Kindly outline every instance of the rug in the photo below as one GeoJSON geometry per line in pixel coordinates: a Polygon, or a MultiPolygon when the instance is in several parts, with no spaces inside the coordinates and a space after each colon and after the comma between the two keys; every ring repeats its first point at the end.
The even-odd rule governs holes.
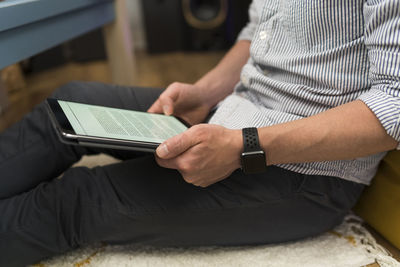
{"type": "MultiPolygon", "coordinates": [[[[111,266],[160,267],[179,267],[188,266],[192,267],[235,266],[250,266],[287,267],[296,266],[318,267],[322,266],[335,267],[361,267],[376,262],[383,267],[392,267],[400,265],[384,248],[377,244],[375,240],[371,235],[362,225],[362,221],[358,216],[348,215],[341,225],[331,231],[315,237],[299,241],[272,245],[233,247],[204,247],[187,249],[183,248],[156,248],[133,245],[105,245],[99,244],[79,249],[53,258],[36,265],[38,267],[107,267],[111,266]]],[[[78,164],[91,167],[117,161],[105,155],[92,157],[87,157],[78,164]]]]}

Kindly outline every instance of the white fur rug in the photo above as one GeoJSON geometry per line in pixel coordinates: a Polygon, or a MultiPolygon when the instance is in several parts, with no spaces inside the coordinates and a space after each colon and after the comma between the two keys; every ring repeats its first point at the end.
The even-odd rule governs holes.
{"type": "MultiPolygon", "coordinates": [[[[272,245],[222,248],[218,247],[205,247],[193,249],[173,248],[166,248],[160,249],[130,245],[119,246],[97,245],[76,250],[43,262],[35,266],[45,267],[49,266],[60,267],[104,267],[115,266],[156,267],[181,267],[185,266],[196,267],[205,266],[209,267],[216,266],[254,266],[287,267],[294,266],[321,267],[319,266],[355,267],[364,266],[376,262],[383,266],[400,266],[400,263],[393,259],[383,248],[376,244],[375,240],[362,225],[361,219],[350,214],[340,226],[331,231],[316,237],[296,242],[272,245]]],[[[104,155],[92,157],[86,157],[78,164],[90,167],[115,162],[115,160],[104,155]]]]}

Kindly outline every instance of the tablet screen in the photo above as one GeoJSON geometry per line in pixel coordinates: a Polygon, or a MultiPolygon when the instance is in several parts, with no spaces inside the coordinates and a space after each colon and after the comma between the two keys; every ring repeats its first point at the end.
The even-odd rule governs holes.
{"type": "Polygon", "coordinates": [[[70,123],[76,134],[81,135],[101,137],[148,142],[161,143],[171,137],[181,133],[188,128],[175,117],[121,109],[71,102],[58,100],[59,104],[70,123]]]}

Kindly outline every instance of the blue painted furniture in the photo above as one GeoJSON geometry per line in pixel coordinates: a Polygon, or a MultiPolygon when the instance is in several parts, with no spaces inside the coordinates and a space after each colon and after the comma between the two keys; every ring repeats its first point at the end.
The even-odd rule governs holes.
{"type": "Polygon", "coordinates": [[[112,21],[116,18],[114,4],[114,0],[7,0],[0,2],[0,69],[29,57],[87,32],[100,27],[112,21]]]}

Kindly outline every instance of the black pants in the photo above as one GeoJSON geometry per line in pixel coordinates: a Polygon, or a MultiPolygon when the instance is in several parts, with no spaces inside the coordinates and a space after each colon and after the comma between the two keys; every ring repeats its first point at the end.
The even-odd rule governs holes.
{"type": "MultiPolygon", "coordinates": [[[[45,108],[42,103],[17,124],[0,134],[0,266],[20,266],[94,242],[122,243],[133,242],[146,245],[163,246],[242,245],[289,241],[321,233],[340,223],[343,217],[354,204],[364,186],[334,177],[302,175],[276,167],[269,167],[266,173],[248,176],[237,170],[227,179],[206,188],[197,187],[185,182],[177,171],[159,167],[155,162],[153,155],[121,151],[100,151],[81,147],[65,145],[59,142],[51,126],[45,108]],[[70,168],[82,155],[104,152],[125,160],[120,163],[89,169],[85,167],[70,168]],[[55,178],[64,172],[61,179],[55,178]]],[[[145,88],[127,88],[94,83],[71,83],[56,91],[55,98],[145,111],[160,94],[160,90],[145,88]]]]}

